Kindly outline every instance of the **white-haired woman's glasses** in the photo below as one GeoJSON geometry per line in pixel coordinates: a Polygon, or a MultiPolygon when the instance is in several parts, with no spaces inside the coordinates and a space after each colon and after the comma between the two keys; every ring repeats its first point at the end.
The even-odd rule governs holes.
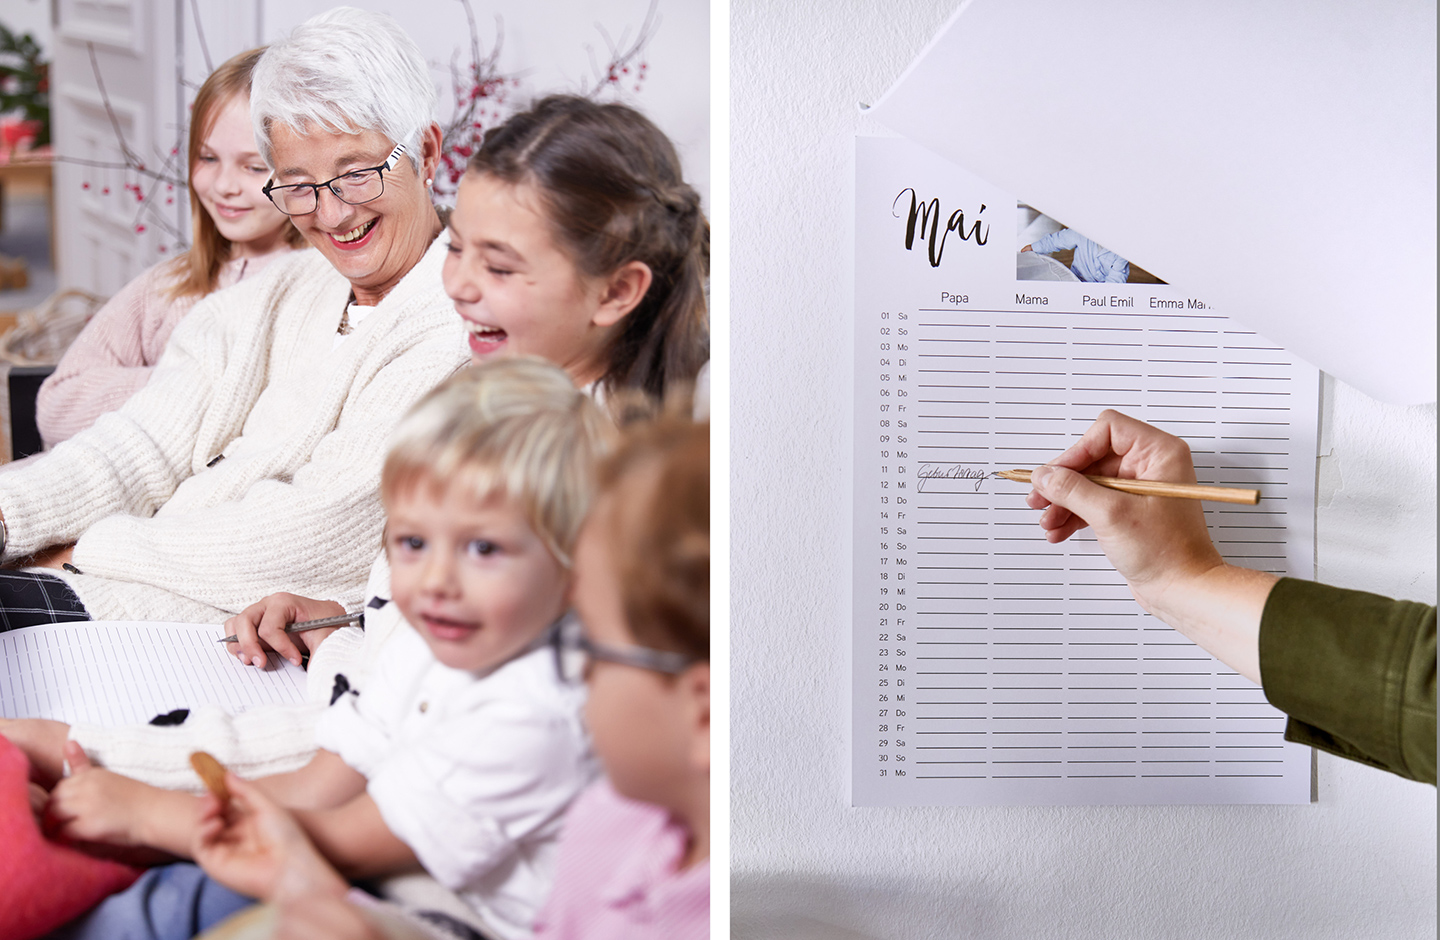
{"type": "Polygon", "coordinates": [[[406,149],[403,144],[396,146],[383,164],[373,167],[353,170],[322,183],[303,183],[277,186],[272,179],[261,190],[281,212],[288,216],[307,215],[318,208],[318,193],[321,188],[326,188],[342,201],[351,205],[361,205],[378,199],[384,192],[383,173],[394,169],[406,149]]]}

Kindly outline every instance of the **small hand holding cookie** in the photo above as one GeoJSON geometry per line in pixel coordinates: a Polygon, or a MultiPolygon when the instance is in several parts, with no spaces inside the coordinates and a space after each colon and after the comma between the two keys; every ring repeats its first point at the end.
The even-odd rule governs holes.
{"type": "Polygon", "coordinates": [[[266,900],[281,900],[289,896],[343,896],[349,886],[319,854],[293,815],[265,796],[259,789],[229,773],[223,779],[230,798],[226,802],[212,793],[202,799],[200,824],[191,848],[194,858],[210,876],[240,893],[266,900]]]}

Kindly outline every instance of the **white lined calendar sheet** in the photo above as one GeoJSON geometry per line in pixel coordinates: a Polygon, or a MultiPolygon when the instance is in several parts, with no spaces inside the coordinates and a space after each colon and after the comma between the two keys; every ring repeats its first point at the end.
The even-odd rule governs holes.
{"type": "Polygon", "coordinates": [[[1138,607],[1088,532],[1050,546],[1024,500],[1029,487],[988,477],[994,470],[1033,467],[1063,451],[1108,406],[1183,436],[1192,446],[1200,483],[1257,487],[1264,494],[1258,507],[1205,504],[1212,535],[1227,560],[1280,574],[1311,578],[1318,387],[1317,371],[1177,288],[1163,284],[1020,280],[1018,202],[907,140],[857,140],[852,802],[859,805],[1214,803],[1298,803],[1310,800],[1310,750],[1283,741],[1284,718],[1255,687],[1138,607]]]}
{"type": "Polygon", "coordinates": [[[217,640],[226,634],[219,625],[157,622],[90,621],[31,627],[0,633],[0,718],[49,718],[69,723],[86,722],[104,725],[138,724],[175,709],[214,704],[233,714],[261,704],[304,703],[306,672],[271,652],[266,668],[242,666],[217,640]]]}

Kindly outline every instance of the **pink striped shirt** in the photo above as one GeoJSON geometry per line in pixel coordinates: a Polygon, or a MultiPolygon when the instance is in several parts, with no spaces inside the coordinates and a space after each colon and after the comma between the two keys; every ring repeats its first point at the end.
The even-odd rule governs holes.
{"type": "Polygon", "coordinates": [[[662,808],[620,797],[603,778],[578,797],[564,819],[554,890],[536,922],[536,940],[698,940],[709,937],[709,860],[677,872],[688,841],[688,832],[662,808]]]}
{"type": "MultiPolygon", "coordinates": [[[[118,291],[92,318],[59,361],[55,371],[44,381],[36,399],[36,421],[47,448],[67,439],[94,423],[100,415],[117,409],[147,382],[174,328],[202,297],[193,295],[177,299],[170,296],[175,260],[171,259],[151,267],[118,291]]],[[[217,291],[259,273],[269,262],[290,252],[287,245],[276,250],[256,257],[236,259],[223,265],[219,273],[217,291]]]]}

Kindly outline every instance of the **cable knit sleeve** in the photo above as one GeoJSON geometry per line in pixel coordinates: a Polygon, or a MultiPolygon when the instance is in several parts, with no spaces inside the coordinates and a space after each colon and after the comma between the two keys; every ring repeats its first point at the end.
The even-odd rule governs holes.
{"type": "Polygon", "coordinates": [[[275,590],[334,599],[350,609],[357,607],[383,524],[377,486],[388,435],[411,404],[463,365],[467,358],[458,320],[438,281],[443,245],[433,249],[338,349],[330,348],[349,285],[312,252],[203,300],[178,326],[151,381],[123,407],[33,465],[2,475],[0,499],[15,556],[78,538],[72,562],[85,574],[64,576],[96,619],[175,619],[176,595],[220,612],[234,612],[275,590]]]}
{"type": "Polygon", "coordinates": [[[252,284],[241,284],[235,291],[213,294],[199,303],[173,334],[174,341],[149,381],[117,411],[102,415],[93,426],[60,445],[33,464],[9,472],[0,484],[0,504],[8,529],[7,559],[26,555],[49,545],[73,541],[101,519],[119,513],[152,517],[192,472],[193,450],[202,421],[218,393],[217,384],[234,377],[237,318],[226,318],[226,301],[237,302],[256,292],[252,284]]]}
{"type": "MultiPolygon", "coordinates": [[[[237,611],[257,599],[256,582],[267,585],[263,593],[286,591],[306,596],[334,598],[349,610],[361,603],[360,587],[379,544],[383,515],[378,499],[379,477],[388,437],[396,422],[414,402],[459,365],[453,337],[447,343],[425,343],[400,355],[375,374],[344,411],[338,425],[317,444],[310,458],[289,477],[258,480],[235,499],[199,506],[164,509],[149,518],[139,514],[115,514],[92,525],[79,540],[72,560],[83,572],[107,578],[149,583],[224,610],[237,611]]],[[[228,469],[223,462],[207,472],[224,473],[228,469]]]]}
{"type": "Polygon", "coordinates": [[[171,298],[168,294],[173,262],[166,261],[151,268],[127,284],[98,311],[67,350],[38,393],[36,405],[37,425],[46,444],[52,447],[91,425],[102,414],[117,409],[147,382],[164,341],[147,343],[147,337],[166,335],[195,304],[197,297],[171,298]]]}

